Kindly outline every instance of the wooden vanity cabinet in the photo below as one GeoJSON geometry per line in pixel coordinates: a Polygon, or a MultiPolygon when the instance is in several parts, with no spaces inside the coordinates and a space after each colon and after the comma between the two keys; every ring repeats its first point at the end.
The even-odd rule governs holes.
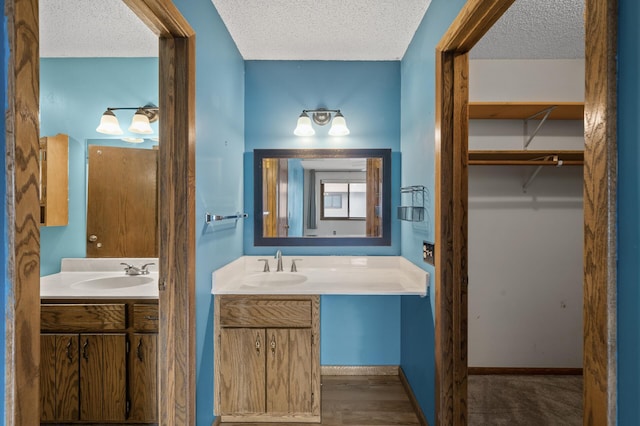
{"type": "Polygon", "coordinates": [[[319,311],[319,296],[216,296],[215,309],[215,326],[218,346],[215,351],[215,411],[222,421],[267,422],[279,421],[320,422],[319,311]]]}
{"type": "Polygon", "coordinates": [[[40,379],[41,423],[100,423],[107,422],[130,423],[157,423],[157,302],[105,301],[98,303],[78,303],[55,301],[44,301],[41,305],[41,358],[40,379]],[[135,314],[140,310],[147,314],[140,317],[135,314]]]}

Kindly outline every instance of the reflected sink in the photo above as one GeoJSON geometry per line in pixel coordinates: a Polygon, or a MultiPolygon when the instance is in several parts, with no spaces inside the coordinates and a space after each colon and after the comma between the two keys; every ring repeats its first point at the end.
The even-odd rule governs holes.
{"type": "Polygon", "coordinates": [[[91,279],[71,284],[72,289],[73,288],[88,290],[97,290],[120,289],[139,286],[153,283],[155,279],[148,276],[113,276],[111,277],[106,277],[91,279]]]}
{"type": "Polygon", "coordinates": [[[262,272],[246,276],[242,278],[243,284],[251,286],[287,286],[301,284],[308,280],[306,276],[298,273],[278,272],[262,272]]]}

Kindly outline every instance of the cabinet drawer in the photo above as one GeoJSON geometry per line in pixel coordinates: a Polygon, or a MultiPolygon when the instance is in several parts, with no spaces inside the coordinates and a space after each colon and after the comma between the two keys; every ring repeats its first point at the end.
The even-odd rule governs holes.
{"type": "Polygon", "coordinates": [[[158,329],[159,318],[158,305],[152,304],[134,304],[133,309],[133,328],[138,331],[157,331],[158,329]]]}
{"type": "Polygon", "coordinates": [[[106,330],[113,331],[126,329],[126,304],[41,304],[41,331],[101,331],[106,330]]]}
{"type": "Polygon", "coordinates": [[[226,327],[312,327],[312,303],[310,299],[300,300],[274,299],[220,296],[220,326],[226,327]]]}

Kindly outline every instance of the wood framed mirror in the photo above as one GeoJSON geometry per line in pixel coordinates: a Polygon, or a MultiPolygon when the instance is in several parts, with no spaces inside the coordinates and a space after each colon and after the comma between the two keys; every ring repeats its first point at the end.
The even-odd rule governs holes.
{"type": "Polygon", "coordinates": [[[273,149],[275,150],[254,150],[254,246],[383,246],[391,244],[391,149],[273,149]]]}

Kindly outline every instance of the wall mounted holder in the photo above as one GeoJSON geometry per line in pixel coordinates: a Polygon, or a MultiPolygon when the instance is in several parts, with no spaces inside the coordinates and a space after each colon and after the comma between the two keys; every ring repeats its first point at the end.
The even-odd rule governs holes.
{"type": "Polygon", "coordinates": [[[205,224],[209,224],[213,222],[217,222],[227,220],[236,220],[236,224],[239,219],[247,218],[249,215],[246,213],[242,213],[238,212],[234,215],[229,215],[225,216],[221,215],[217,215],[211,214],[207,212],[206,214],[205,212],[205,224]]]}

